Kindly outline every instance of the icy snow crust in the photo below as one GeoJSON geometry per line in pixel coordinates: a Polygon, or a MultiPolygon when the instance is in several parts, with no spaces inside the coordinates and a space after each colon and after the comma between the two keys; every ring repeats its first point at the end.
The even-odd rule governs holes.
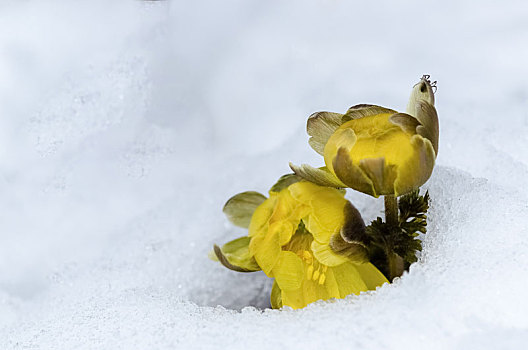
{"type": "MultiPolygon", "coordinates": [[[[528,28],[525,2],[493,2],[446,1],[430,6],[421,1],[356,4],[334,1],[266,2],[252,1],[141,2],[137,1],[8,1],[0,4],[0,314],[0,349],[241,349],[274,348],[416,349],[523,348],[528,340],[527,256],[528,178],[528,28]],[[429,226],[420,260],[401,279],[374,292],[337,301],[317,302],[300,311],[267,309],[271,281],[261,273],[239,275],[206,258],[213,243],[222,243],[246,233],[230,225],[220,212],[224,201],[237,192],[252,189],[265,193],[277,177],[288,171],[287,162],[321,164],[321,158],[308,148],[304,127],[307,116],[317,110],[343,111],[356,103],[376,103],[403,111],[411,87],[424,72],[438,80],[437,106],[441,127],[438,165],[423,190],[429,190],[432,198],[429,226]]],[[[368,222],[381,214],[382,201],[349,191],[349,196],[368,222]]]]}

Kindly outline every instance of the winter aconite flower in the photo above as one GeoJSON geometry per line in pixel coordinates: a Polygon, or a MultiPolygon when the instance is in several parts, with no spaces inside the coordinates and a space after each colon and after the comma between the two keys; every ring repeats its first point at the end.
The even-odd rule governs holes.
{"type": "Polygon", "coordinates": [[[344,114],[325,112],[314,113],[308,120],[307,129],[310,136],[310,146],[324,157],[326,167],[317,169],[306,165],[299,166],[290,165],[296,174],[308,180],[321,185],[336,187],[349,187],[373,196],[386,195],[398,196],[408,193],[424,184],[432,173],[438,150],[438,119],[434,103],[434,84],[430,83],[428,76],[424,76],[413,88],[406,113],[399,113],[390,109],[373,105],[357,105],[351,108],[344,114]]]}
{"type": "Polygon", "coordinates": [[[275,279],[272,291],[271,302],[273,307],[289,306],[293,308],[301,308],[317,300],[325,300],[331,298],[342,298],[350,294],[374,289],[388,280],[369,262],[366,241],[365,226],[358,211],[344,197],[344,193],[338,189],[319,186],[310,182],[302,181],[296,175],[286,175],[269,191],[269,199],[255,192],[245,192],[235,196],[227,202],[224,211],[235,224],[249,228],[249,235],[230,242],[221,248],[215,246],[215,254],[218,260],[227,267],[237,271],[247,272],[261,270],[268,276],[275,279]]]}

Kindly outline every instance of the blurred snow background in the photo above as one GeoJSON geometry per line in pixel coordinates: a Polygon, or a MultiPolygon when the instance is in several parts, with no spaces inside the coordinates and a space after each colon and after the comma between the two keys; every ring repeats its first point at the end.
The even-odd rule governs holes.
{"type": "MultiPolygon", "coordinates": [[[[528,21],[528,7],[524,1],[360,2],[330,0],[285,2],[245,0],[183,2],[6,0],[0,3],[0,349],[86,349],[293,348],[314,349],[337,347],[360,349],[519,349],[528,342],[528,255],[528,21]],[[431,194],[430,226],[421,258],[402,279],[375,292],[335,302],[319,302],[299,311],[267,311],[270,282],[263,274],[236,274],[206,259],[210,246],[245,234],[227,223],[221,212],[222,204],[233,194],[250,189],[265,192],[277,177],[289,171],[287,162],[321,164],[321,160],[308,146],[304,129],[307,116],[318,109],[342,112],[356,103],[374,103],[403,110],[412,86],[425,72],[438,82],[437,104],[441,127],[438,167],[425,187],[431,194]]],[[[382,203],[361,194],[348,194],[368,221],[381,214],[382,203]]]]}

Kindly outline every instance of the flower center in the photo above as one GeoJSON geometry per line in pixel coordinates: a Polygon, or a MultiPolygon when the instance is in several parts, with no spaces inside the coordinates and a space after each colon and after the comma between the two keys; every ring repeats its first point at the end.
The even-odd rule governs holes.
{"type": "Polygon", "coordinates": [[[289,243],[283,246],[282,249],[294,252],[302,261],[305,268],[306,279],[322,285],[325,283],[326,277],[326,271],[328,270],[328,266],[320,263],[313,255],[311,251],[311,245],[313,241],[313,236],[306,229],[303,222],[301,221],[295,233],[292,237],[289,243]]]}
{"type": "Polygon", "coordinates": [[[312,280],[317,283],[321,285],[325,282],[326,278],[325,274],[328,268],[328,266],[321,264],[318,260],[314,258],[311,252],[307,250],[298,250],[297,254],[303,261],[307,267],[306,270],[306,277],[308,280],[312,280]]]}

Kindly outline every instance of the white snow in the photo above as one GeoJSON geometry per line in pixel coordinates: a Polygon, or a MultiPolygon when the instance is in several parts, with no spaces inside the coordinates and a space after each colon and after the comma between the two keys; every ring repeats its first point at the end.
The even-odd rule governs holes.
{"type": "MultiPolygon", "coordinates": [[[[419,1],[355,3],[335,0],[303,1],[104,1],[5,0],[0,5],[0,349],[256,349],[260,348],[431,349],[520,349],[528,342],[528,242],[528,22],[528,6],[522,1],[419,1]],[[429,226],[420,260],[401,279],[374,292],[337,301],[318,302],[298,311],[267,309],[271,281],[262,274],[237,274],[206,258],[213,243],[221,243],[246,233],[228,223],[220,209],[231,195],[250,189],[265,192],[280,175],[289,171],[287,162],[321,164],[322,159],[309,148],[304,129],[307,116],[318,109],[342,112],[356,103],[373,103],[403,110],[412,85],[426,72],[438,81],[437,105],[441,130],[437,167],[426,186],[432,197],[429,226]]],[[[348,195],[368,222],[381,214],[382,202],[352,191],[348,195]]]]}

